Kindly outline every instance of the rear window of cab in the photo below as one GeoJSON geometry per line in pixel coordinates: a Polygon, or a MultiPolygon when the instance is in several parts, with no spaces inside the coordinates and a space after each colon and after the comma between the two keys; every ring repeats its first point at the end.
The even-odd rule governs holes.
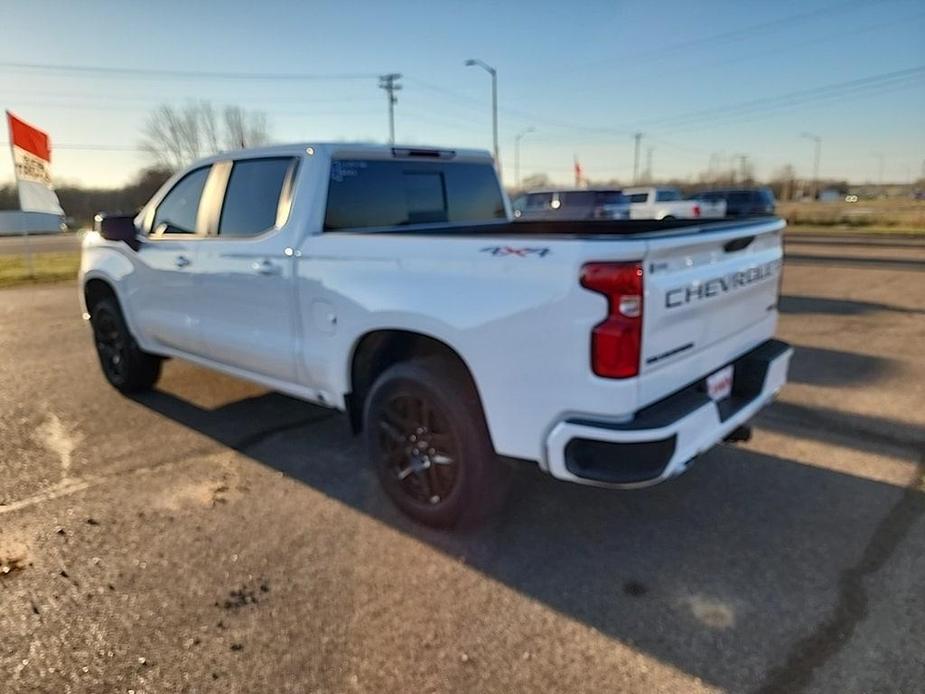
{"type": "Polygon", "coordinates": [[[504,201],[495,171],[490,163],[466,163],[343,159],[333,161],[331,165],[324,227],[326,231],[432,224],[476,223],[506,219],[504,201]]]}

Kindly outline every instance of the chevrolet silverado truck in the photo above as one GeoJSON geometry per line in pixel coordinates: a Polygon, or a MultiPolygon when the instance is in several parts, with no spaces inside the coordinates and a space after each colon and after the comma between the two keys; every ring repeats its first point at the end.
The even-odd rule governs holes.
{"type": "Polygon", "coordinates": [[[718,219],[726,216],[726,200],[685,200],[678,188],[662,186],[648,186],[644,187],[625,188],[622,192],[628,198],[630,205],[630,219],[670,220],[679,219],[718,219]]]}
{"type": "Polygon", "coordinates": [[[154,387],[164,358],[179,357],[345,413],[365,444],[385,491],[402,510],[423,523],[445,526],[479,519],[503,498],[513,460],[530,461],[558,480],[615,488],[645,487],[675,477],[712,446],[736,435],[784,384],[792,350],[775,337],[784,222],[776,218],[710,223],[683,221],[514,222],[491,157],[482,151],[339,144],[299,144],[225,153],[207,158],[173,177],[136,216],[101,216],[81,247],[80,296],[106,380],[124,394],[154,387]]]}

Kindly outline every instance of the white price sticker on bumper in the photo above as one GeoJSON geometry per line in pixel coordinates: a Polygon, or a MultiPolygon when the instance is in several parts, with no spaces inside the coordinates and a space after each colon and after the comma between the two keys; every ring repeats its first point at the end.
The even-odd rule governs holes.
{"type": "Polygon", "coordinates": [[[708,395],[712,400],[717,401],[721,400],[727,397],[731,394],[733,381],[734,371],[733,365],[729,365],[707,377],[706,382],[708,395]]]}

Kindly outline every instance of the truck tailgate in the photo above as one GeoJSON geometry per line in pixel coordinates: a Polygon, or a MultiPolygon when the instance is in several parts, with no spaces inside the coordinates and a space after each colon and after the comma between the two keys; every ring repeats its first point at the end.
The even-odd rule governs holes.
{"type": "Polygon", "coordinates": [[[782,259],[781,219],[759,222],[723,230],[688,233],[652,239],[649,243],[644,269],[645,285],[641,371],[643,375],[687,359],[720,343],[726,343],[722,353],[743,352],[754,346],[752,326],[768,319],[770,312],[775,314],[782,259]]]}

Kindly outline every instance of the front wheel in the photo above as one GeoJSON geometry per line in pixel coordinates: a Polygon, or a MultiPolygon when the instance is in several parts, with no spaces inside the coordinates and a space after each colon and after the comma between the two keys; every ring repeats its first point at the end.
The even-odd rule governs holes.
{"type": "Polygon", "coordinates": [[[443,527],[479,521],[493,510],[505,496],[509,476],[507,468],[494,453],[477,393],[468,378],[445,359],[427,358],[396,364],[385,371],[373,385],[366,402],[364,422],[367,450],[387,494],[401,510],[424,524],[443,527]]]}
{"type": "Polygon", "coordinates": [[[129,330],[117,301],[111,297],[97,302],[91,312],[91,323],[93,330],[94,341],[103,373],[111,385],[121,392],[125,394],[146,390],[152,387],[159,378],[161,369],[161,359],[140,349],[129,330]]]}

